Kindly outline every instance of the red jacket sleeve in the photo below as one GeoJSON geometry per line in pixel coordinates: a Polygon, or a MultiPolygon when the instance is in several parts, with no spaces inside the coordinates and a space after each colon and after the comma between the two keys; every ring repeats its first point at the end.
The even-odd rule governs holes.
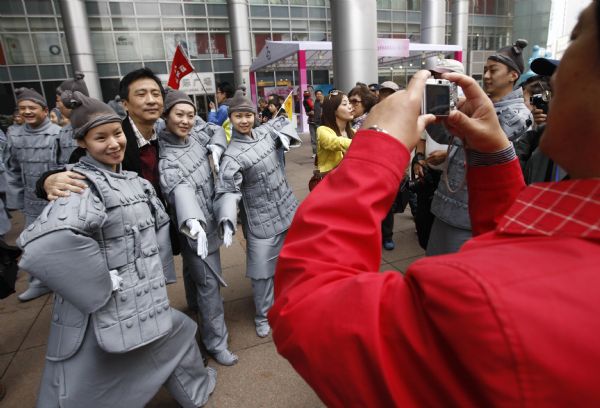
{"type": "Polygon", "coordinates": [[[467,176],[469,196],[469,210],[474,236],[494,230],[501,218],[509,209],[525,186],[522,171],[517,158],[511,161],[500,165],[475,167],[471,165],[468,169],[467,176]]]}
{"type": "Polygon", "coordinates": [[[279,353],[287,359],[327,405],[336,407],[393,406],[430,406],[486,404],[485,394],[479,394],[481,387],[474,386],[480,378],[470,375],[473,366],[484,367],[480,376],[491,387],[498,384],[519,391],[511,376],[498,376],[498,372],[511,371],[505,366],[506,346],[496,319],[489,317],[489,303],[479,284],[457,266],[439,262],[439,258],[428,258],[411,267],[405,279],[399,272],[378,272],[381,256],[380,224],[391,204],[410,157],[406,147],[388,135],[362,129],[357,134],[345,158],[305,200],[297,212],[280,255],[275,278],[275,303],[269,314],[274,340],[279,353]],[[473,341],[462,340],[463,333],[481,333],[494,345],[495,353],[490,353],[486,343],[476,336],[473,341]],[[457,354],[481,349],[465,362],[457,354]]]}

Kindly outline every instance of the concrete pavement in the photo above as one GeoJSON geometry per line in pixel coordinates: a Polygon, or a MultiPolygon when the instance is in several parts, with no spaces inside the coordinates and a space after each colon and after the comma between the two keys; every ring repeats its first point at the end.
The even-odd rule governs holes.
{"type": "MultiPolygon", "coordinates": [[[[225,314],[230,336],[230,349],[239,356],[239,363],[232,367],[223,367],[210,360],[208,364],[218,370],[217,386],[207,406],[212,407],[322,407],[322,402],[285,359],[278,355],[270,336],[264,339],[256,337],[253,321],[254,308],[250,283],[245,277],[245,240],[238,233],[231,248],[222,248],[221,256],[224,276],[230,286],[221,290],[225,301],[225,314]]],[[[0,378],[7,388],[7,394],[0,403],[1,408],[22,408],[34,406],[43,367],[52,301],[50,294],[26,303],[20,303],[16,296],[0,300],[0,378]]],[[[380,270],[403,271],[415,260],[424,255],[418,244],[411,216],[397,213],[394,232],[396,250],[383,252],[380,270]]],[[[306,133],[302,147],[293,150],[286,155],[286,169],[290,183],[297,197],[301,200],[308,194],[307,184],[313,169],[309,139],[306,133]]],[[[180,278],[178,283],[169,286],[169,294],[172,306],[189,314],[186,310],[183,282],[180,278]]],[[[169,408],[179,406],[163,388],[148,406],[169,408]]],[[[23,220],[19,213],[13,219],[13,228],[6,238],[12,244],[23,227],[23,220]]],[[[25,274],[20,274],[17,284],[17,293],[23,292],[27,284],[25,274]]],[[[178,275],[181,279],[181,257],[176,257],[178,275]]]]}

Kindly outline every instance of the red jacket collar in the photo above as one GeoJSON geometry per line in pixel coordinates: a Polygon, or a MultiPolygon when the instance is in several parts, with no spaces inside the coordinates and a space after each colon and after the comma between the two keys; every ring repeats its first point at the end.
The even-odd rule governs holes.
{"type": "Polygon", "coordinates": [[[523,235],[533,235],[575,237],[589,239],[600,239],[600,179],[595,178],[549,183],[539,183],[528,186],[522,191],[513,205],[503,217],[496,230],[500,233],[523,235]]]}

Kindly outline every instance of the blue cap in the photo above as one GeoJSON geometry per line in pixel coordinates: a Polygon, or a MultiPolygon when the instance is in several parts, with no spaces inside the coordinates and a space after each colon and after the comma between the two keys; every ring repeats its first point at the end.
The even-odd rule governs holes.
{"type": "Polygon", "coordinates": [[[530,69],[535,73],[539,75],[548,76],[552,76],[554,72],[558,66],[560,61],[559,60],[544,58],[538,58],[533,60],[530,65],[530,69]]]}

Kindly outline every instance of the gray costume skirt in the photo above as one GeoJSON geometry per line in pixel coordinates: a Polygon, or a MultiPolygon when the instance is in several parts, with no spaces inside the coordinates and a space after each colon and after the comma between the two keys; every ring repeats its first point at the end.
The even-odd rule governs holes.
{"type": "Polygon", "coordinates": [[[271,238],[256,238],[247,228],[247,253],[246,257],[247,263],[246,277],[253,279],[265,279],[274,277],[277,260],[285,239],[287,230],[271,238]]]}
{"type": "Polygon", "coordinates": [[[204,368],[198,345],[195,340],[196,324],[189,318],[180,312],[172,309],[173,329],[168,335],[150,344],[129,352],[121,354],[106,353],[98,345],[91,322],[88,325],[82,345],[75,355],[63,361],[46,361],[36,407],[77,408],[84,407],[129,408],[144,407],[154,396],[163,384],[182,407],[197,407],[205,404],[216,383],[215,371],[204,368]]]}
{"type": "Polygon", "coordinates": [[[426,254],[427,256],[440,255],[458,252],[462,245],[472,237],[472,231],[468,229],[464,229],[453,226],[443,221],[436,216],[431,229],[429,240],[427,245],[426,254]]]}

